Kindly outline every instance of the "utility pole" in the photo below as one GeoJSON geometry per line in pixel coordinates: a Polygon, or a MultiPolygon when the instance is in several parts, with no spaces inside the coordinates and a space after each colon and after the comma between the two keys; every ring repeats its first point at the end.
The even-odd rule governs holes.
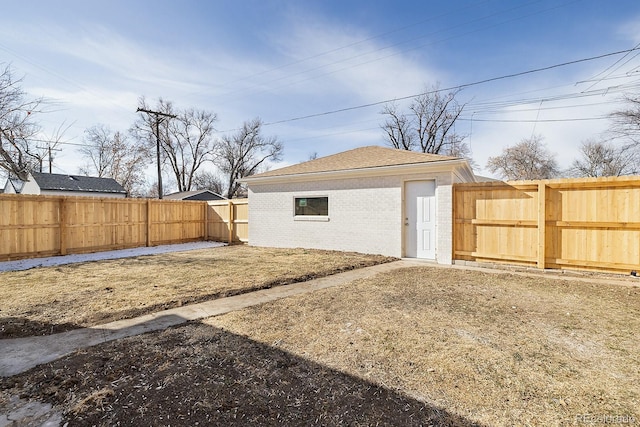
{"type": "Polygon", "coordinates": [[[175,115],[144,109],[138,107],[136,112],[143,112],[155,116],[155,129],[157,148],[157,162],[158,184],[158,195],[159,199],[163,199],[162,179],[161,172],[160,151],[160,147],[159,124],[163,119],[160,117],[173,118],[178,117],[175,115]]]}
{"type": "MultiPolygon", "coordinates": [[[[48,146],[46,147],[42,147],[38,146],[37,148],[42,149],[46,149],[48,152],[48,156],[49,171],[50,175],[52,172],[53,156],[52,151],[63,151],[60,149],[52,148],[51,142],[48,142],[48,146]]],[[[43,159],[41,156],[39,159],[40,169],[41,174],[43,171],[43,159]]]]}

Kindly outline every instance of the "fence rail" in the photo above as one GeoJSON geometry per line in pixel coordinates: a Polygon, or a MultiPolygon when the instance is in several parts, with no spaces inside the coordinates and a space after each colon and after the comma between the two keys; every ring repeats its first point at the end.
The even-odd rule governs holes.
{"type": "MultiPolygon", "coordinates": [[[[246,241],[246,201],[224,201],[225,206],[233,207],[231,226],[233,232],[222,235],[211,230],[219,217],[216,211],[217,207],[208,205],[215,202],[162,200],[150,199],[127,199],[17,195],[0,195],[0,260],[6,260],[109,250],[206,240],[215,240],[227,242],[246,241]]],[[[216,224],[216,230],[224,228],[216,224]]]]}
{"type": "Polygon", "coordinates": [[[454,259],[488,262],[503,262],[536,266],[542,268],[599,270],[621,272],[640,269],[640,177],[622,177],[616,178],[567,179],[502,183],[474,183],[454,185],[454,259]]]}

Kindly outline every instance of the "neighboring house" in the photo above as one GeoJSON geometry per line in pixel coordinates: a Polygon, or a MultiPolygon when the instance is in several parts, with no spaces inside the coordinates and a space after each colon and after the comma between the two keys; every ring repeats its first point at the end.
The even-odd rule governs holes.
{"type": "Polygon", "coordinates": [[[74,175],[55,174],[31,172],[26,181],[15,179],[8,179],[4,189],[4,193],[48,195],[104,197],[123,198],[127,196],[126,190],[112,178],[103,178],[74,175]]]}
{"type": "Polygon", "coordinates": [[[367,146],[241,179],[248,187],[249,209],[249,244],[257,246],[316,248],[429,259],[445,264],[452,263],[453,194],[452,183],[476,181],[473,172],[465,159],[372,146],[367,146]]]}
{"type": "Polygon", "coordinates": [[[212,191],[208,190],[196,190],[192,191],[178,192],[167,195],[164,196],[164,199],[177,200],[198,200],[202,201],[221,200],[225,200],[224,197],[212,191]]]}
{"type": "Polygon", "coordinates": [[[2,193],[7,194],[14,194],[19,193],[22,187],[23,183],[22,181],[15,179],[9,178],[6,182],[4,187],[2,191],[2,193]]]}
{"type": "Polygon", "coordinates": [[[502,180],[490,177],[483,176],[479,175],[475,175],[475,181],[478,182],[503,182],[502,180]]]}

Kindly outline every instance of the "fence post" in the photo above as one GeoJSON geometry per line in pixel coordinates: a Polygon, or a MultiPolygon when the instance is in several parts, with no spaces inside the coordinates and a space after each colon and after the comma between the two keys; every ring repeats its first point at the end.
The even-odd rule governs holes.
{"type": "Polygon", "coordinates": [[[67,255],[67,230],[66,223],[67,219],[65,198],[61,196],[59,206],[59,217],[60,251],[60,255],[67,255]]]}
{"type": "Polygon", "coordinates": [[[183,200],[180,204],[180,216],[182,223],[181,227],[180,228],[180,240],[182,241],[184,240],[185,230],[185,204],[183,200]]]}
{"type": "Polygon", "coordinates": [[[229,229],[228,244],[233,244],[234,226],[233,204],[232,200],[229,200],[228,203],[229,210],[228,215],[228,227],[229,229]]]}
{"type": "Polygon", "coordinates": [[[203,240],[208,242],[209,238],[209,223],[208,219],[209,209],[209,205],[207,201],[203,201],[204,206],[204,210],[203,221],[204,221],[203,228],[203,234],[204,232],[203,240]]]}
{"type": "Polygon", "coordinates": [[[538,217],[537,221],[538,233],[537,266],[540,269],[545,269],[546,265],[546,184],[543,182],[538,182],[538,217]]]}
{"type": "Polygon", "coordinates": [[[151,241],[151,199],[147,199],[146,207],[147,213],[146,218],[147,222],[146,227],[146,247],[150,247],[152,242],[151,241]]]}
{"type": "Polygon", "coordinates": [[[456,226],[456,205],[457,207],[456,198],[456,185],[454,182],[452,185],[452,214],[451,237],[452,241],[451,250],[451,256],[452,264],[455,264],[456,240],[457,233],[456,226]]]}

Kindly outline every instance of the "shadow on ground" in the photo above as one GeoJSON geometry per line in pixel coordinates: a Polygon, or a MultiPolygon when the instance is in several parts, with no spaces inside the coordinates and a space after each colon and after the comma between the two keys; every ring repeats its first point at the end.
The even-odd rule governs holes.
{"type": "Polygon", "coordinates": [[[64,410],[64,420],[69,426],[80,425],[201,425],[385,425],[416,426],[420,425],[467,426],[477,425],[469,420],[360,378],[334,370],[283,350],[202,323],[193,323],[161,331],[119,340],[89,348],[16,376],[0,379],[0,387],[4,393],[52,403],[56,408],[64,410]]]}

